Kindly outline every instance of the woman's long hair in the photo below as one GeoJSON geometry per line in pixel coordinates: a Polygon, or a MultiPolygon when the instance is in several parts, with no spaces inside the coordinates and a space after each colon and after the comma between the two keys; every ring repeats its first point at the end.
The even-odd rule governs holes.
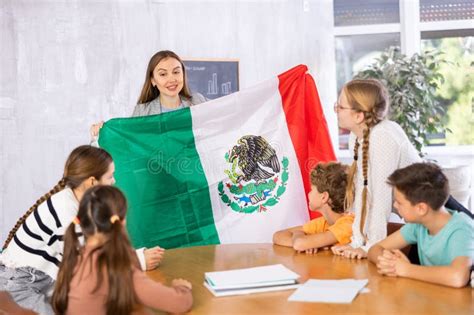
{"type": "Polygon", "coordinates": [[[3,246],[4,251],[7,248],[13,237],[19,228],[25,221],[29,215],[35,211],[40,204],[47,200],[53,195],[62,190],[67,186],[72,189],[76,188],[85,180],[92,176],[98,180],[107,172],[112,159],[109,153],[102,149],[88,145],[84,145],[76,148],[71,152],[66,162],[64,169],[63,178],[47,193],[38,199],[29,209],[17,222],[13,228],[9,233],[7,238],[3,246]]]}
{"type": "Polygon", "coordinates": [[[94,293],[102,286],[104,281],[108,282],[109,291],[107,296],[106,311],[108,315],[131,314],[137,304],[137,299],[133,285],[133,266],[139,268],[139,262],[123,227],[127,206],[126,199],[119,189],[114,187],[97,185],[87,190],[81,201],[77,217],[81,229],[86,240],[91,236],[97,233],[101,233],[106,241],[96,248],[86,257],[82,256],[83,252],[80,247],[78,236],[75,230],[75,224],[71,223],[66,232],[64,243],[64,256],[59,270],[52,301],[53,310],[59,314],[66,313],[68,306],[68,296],[72,279],[78,265],[84,259],[91,259],[91,262],[97,264],[95,269],[98,274],[97,281],[93,290],[94,293]],[[92,262],[93,253],[97,253],[97,261],[92,262]]]}
{"type": "MultiPolygon", "coordinates": [[[[364,235],[363,231],[367,214],[368,193],[368,169],[370,132],[373,127],[385,118],[389,105],[388,93],[382,83],[374,79],[361,80],[357,79],[349,82],[343,87],[343,91],[350,105],[352,110],[364,113],[364,122],[367,127],[363,130],[362,153],[362,167],[363,183],[361,211],[360,228],[361,235],[364,235]]],[[[354,159],[349,171],[346,191],[345,204],[345,210],[351,210],[355,199],[354,192],[354,182],[357,169],[358,152],[360,144],[356,138],[354,146],[354,159]]]]}
{"type": "Polygon", "coordinates": [[[188,87],[185,66],[183,62],[179,56],[175,53],[171,51],[167,50],[163,50],[158,52],[152,56],[148,64],[146,73],[145,80],[140,96],[138,100],[138,104],[148,103],[158,97],[160,93],[157,87],[153,86],[151,80],[153,76],[153,72],[156,66],[164,59],[169,58],[173,58],[179,61],[181,65],[182,69],[183,77],[183,87],[179,93],[179,95],[187,99],[191,99],[191,94],[188,87]]]}

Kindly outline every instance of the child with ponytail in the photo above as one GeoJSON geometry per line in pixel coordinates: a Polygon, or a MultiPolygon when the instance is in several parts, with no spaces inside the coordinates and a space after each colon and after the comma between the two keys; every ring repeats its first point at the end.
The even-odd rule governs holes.
{"type": "Polygon", "coordinates": [[[385,238],[387,234],[387,225],[392,209],[392,193],[391,188],[386,181],[389,175],[397,169],[404,167],[421,160],[416,150],[398,123],[385,119],[389,106],[388,94],[384,86],[377,80],[371,79],[367,80],[353,80],[344,85],[334,109],[337,115],[339,127],[351,130],[350,144],[354,157],[353,163],[349,171],[345,205],[346,211],[353,211],[355,215],[351,245],[334,246],[332,249],[334,254],[340,255],[350,258],[366,258],[368,250],[371,246],[385,238]]]}
{"type": "Polygon", "coordinates": [[[125,231],[124,226],[127,204],[124,195],[116,188],[109,186],[96,186],[89,189],[81,200],[77,216],[69,226],[65,235],[65,248],[64,257],[59,270],[58,277],[53,295],[52,304],[56,314],[149,314],[148,308],[158,309],[163,311],[180,313],[190,310],[192,303],[191,284],[183,279],[174,279],[170,288],[148,278],[139,268],[139,264],[125,231]],[[81,244],[78,235],[79,230],[84,234],[85,244],[81,244]]]}
{"type": "MultiPolygon", "coordinates": [[[[105,150],[87,145],[77,147],[71,152],[66,162],[62,179],[47,193],[36,201],[34,205],[18,220],[15,226],[10,232],[3,246],[3,251],[0,255],[0,291],[8,291],[12,296],[15,302],[26,308],[31,309],[41,314],[52,314],[53,311],[49,302],[60,263],[63,257],[63,236],[65,230],[77,213],[79,203],[85,191],[90,187],[98,184],[111,185],[115,183],[114,174],[114,164],[112,158],[105,150]]],[[[159,248],[146,250],[142,249],[137,251],[141,258],[148,266],[157,264],[161,258],[163,250],[159,248]]]]}

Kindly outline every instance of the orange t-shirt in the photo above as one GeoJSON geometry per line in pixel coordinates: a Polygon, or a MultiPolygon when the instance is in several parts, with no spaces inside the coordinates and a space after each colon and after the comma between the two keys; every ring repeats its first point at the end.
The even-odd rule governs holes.
{"type": "Polygon", "coordinates": [[[305,234],[313,234],[320,233],[328,231],[332,232],[338,242],[337,246],[338,245],[343,245],[347,244],[351,242],[352,230],[352,225],[354,220],[354,216],[351,212],[351,214],[346,214],[339,218],[333,225],[329,225],[325,218],[321,216],[321,217],[312,220],[303,225],[303,230],[305,234]]]}

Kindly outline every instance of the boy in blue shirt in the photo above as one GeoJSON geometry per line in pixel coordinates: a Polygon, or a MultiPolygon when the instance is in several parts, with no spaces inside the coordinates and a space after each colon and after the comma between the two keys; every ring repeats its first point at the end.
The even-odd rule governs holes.
{"type": "Polygon", "coordinates": [[[447,178],[437,165],[430,163],[416,163],[407,167],[397,170],[388,177],[388,182],[394,189],[394,206],[407,223],[398,231],[371,247],[368,254],[369,260],[376,264],[379,273],[389,276],[397,276],[410,278],[453,287],[463,287],[468,283],[474,254],[474,228],[473,221],[466,214],[445,209],[444,205],[449,195],[449,187],[447,178]],[[417,244],[421,265],[411,264],[408,259],[400,250],[410,244],[417,244]]]}

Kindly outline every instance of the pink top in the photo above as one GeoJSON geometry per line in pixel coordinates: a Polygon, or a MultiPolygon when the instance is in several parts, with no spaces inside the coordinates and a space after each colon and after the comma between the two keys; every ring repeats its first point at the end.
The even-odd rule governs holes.
{"type": "MultiPolygon", "coordinates": [[[[103,274],[104,278],[101,286],[96,292],[92,293],[97,281],[98,275],[96,262],[98,254],[100,250],[93,253],[93,258],[89,260],[89,254],[93,248],[86,246],[83,258],[78,266],[76,266],[73,278],[71,282],[68,298],[68,304],[67,315],[82,314],[106,314],[106,305],[108,290],[107,272],[104,270],[103,274]]],[[[136,295],[140,304],[146,307],[138,307],[133,315],[144,314],[153,314],[147,307],[173,313],[184,313],[191,309],[193,301],[191,290],[186,287],[181,286],[175,287],[169,287],[154,281],[148,277],[144,272],[135,267],[131,267],[133,270],[133,282],[136,295]]]]}

